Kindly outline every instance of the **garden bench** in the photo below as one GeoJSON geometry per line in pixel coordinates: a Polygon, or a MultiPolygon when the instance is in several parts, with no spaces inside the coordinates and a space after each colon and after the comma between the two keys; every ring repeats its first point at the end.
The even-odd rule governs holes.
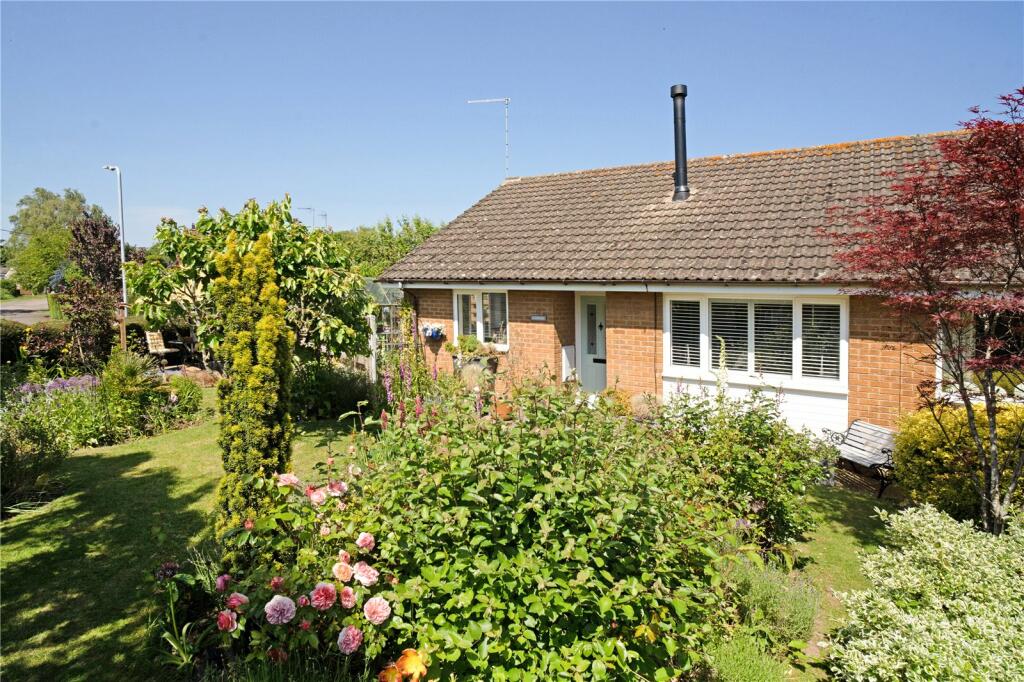
{"type": "Polygon", "coordinates": [[[886,487],[895,480],[892,455],[895,444],[895,433],[888,429],[860,420],[855,420],[844,433],[823,429],[827,440],[838,448],[840,460],[845,461],[870,472],[880,482],[877,497],[881,497],[886,487]]]}
{"type": "MultiPolygon", "coordinates": [[[[181,349],[173,348],[168,348],[165,344],[162,333],[159,332],[145,331],[147,346],[149,354],[156,356],[160,362],[161,366],[161,371],[168,368],[166,357],[176,353],[180,355],[182,353],[181,349]]],[[[179,364],[175,367],[183,366],[179,364]]]]}

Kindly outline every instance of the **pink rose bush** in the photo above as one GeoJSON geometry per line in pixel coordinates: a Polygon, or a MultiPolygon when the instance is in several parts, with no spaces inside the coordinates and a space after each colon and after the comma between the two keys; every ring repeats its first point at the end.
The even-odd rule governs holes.
{"type": "Polygon", "coordinates": [[[269,623],[276,625],[280,625],[288,623],[295,617],[296,611],[296,605],[294,601],[288,597],[281,595],[275,595],[264,607],[266,618],[269,623]]]}
{"type": "Polygon", "coordinates": [[[243,606],[249,603],[249,599],[246,595],[236,592],[234,592],[227,598],[226,603],[227,608],[233,611],[238,611],[243,606]]]}
{"type": "Polygon", "coordinates": [[[238,625],[238,616],[234,611],[226,609],[219,612],[217,616],[217,626],[220,631],[228,632],[232,632],[236,630],[238,625]]]}
{"type": "Polygon", "coordinates": [[[356,546],[367,552],[369,552],[373,550],[375,546],[375,538],[371,533],[365,532],[361,532],[356,541],[356,546]]]}
{"type": "Polygon", "coordinates": [[[368,621],[374,625],[381,625],[391,614],[391,608],[388,602],[381,597],[373,597],[366,601],[363,611],[368,621]]]}
{"type": "Polygon", "coordinates": [[[363,642],[363,633],[359,628],[350,625],[343,628],[337,639],[338,647],[343,654],[350,655],[356,652],[363,642]]]}
{"type": "Polygon", "coordinates": [[[310,594],[310,604],[318,610],[325,611],[335,604],[337,596],[337,591],[333,583],[327,582],[319,582],[310,594]]]}

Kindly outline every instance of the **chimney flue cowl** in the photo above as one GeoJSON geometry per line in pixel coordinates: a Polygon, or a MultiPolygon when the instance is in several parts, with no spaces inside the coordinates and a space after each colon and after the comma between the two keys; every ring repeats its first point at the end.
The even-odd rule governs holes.
{"type": "Polygon", "coordinates": [[[673,100],[674,120],[675,164],[673,201],[682,201],[687,199],[690,194],[688,183],[687,166],[685,111],[685,100],[687,93],[687,85],[677,84],[670,87],[670,94],[673,100]]]}

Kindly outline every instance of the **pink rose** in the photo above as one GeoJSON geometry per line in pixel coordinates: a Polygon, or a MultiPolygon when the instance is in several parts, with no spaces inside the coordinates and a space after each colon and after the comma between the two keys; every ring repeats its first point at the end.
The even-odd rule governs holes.
{"type": "Polygon", "coordinates": [[[320,529],[320,535],[325,537],[331,534],[332,530],[328,524],[323,524],[320,529]]]}
{"type": "Polygon", "coordinates": [[[327,466],[333,466],[335,461],[334,457],[328,457],[327,456],[326,461],[327,466]]]}
{"type": "Polygon", "coordinates": [[[317,488],[309,493],[310,502],[315,506],[321,506],[326,501],[327,495],[327,488],[317,488]]]}
{"type": "Polygon", "coordinates": [[[275,576],[270,580],[269,585],[272,590],[276,592],[282,590],[284,583],[284,578],[279,576],[275,576]]]}
{"type": "Polygon", "coordinates": [[[373,550],[375,546],[375,538],[371,533],[365,532],[361,532],[356,541],[357,546],[368,552],[373,550]]]}
{"type": "Polygon", "coordinates": [[[343,628],[338,637],[338,646],[341,652],[346,655],[350,655],[359,649],[363,640],[363,634],[359,628],[350,625],[343,628]]]}
{"type": "Polygon", "coordinates": [[[354,567],[354,576],[357,581],[364,586],[368,587],[377,583],[379,575],[378,571],[364,562],[360,561],[354,567]]]}
{"type": "Polygon", "coordinates": [[[216,588],[218,592],[223,592],[227,590],[229,585],[232,580],[231,576],[228,574],[222,574],[216,578],[216,588]]]}
{"type": "Polygon", "coordinates": [[[328,483],[328,491],[331,496],[338,497],[348,492],[348,485],[343,481],[332,481],[328,483]]]}
{"type": "Polygon", "coordinates": [[[351,587],[345,586],[340,592],[340,602],[343,608],[350,609],[354,607],[356,602],[356,597],[354,591],[351,587]]]}
{"type": "Polygon", "coordinates": [[[251,519],[246,519],[243,524],[244,529],[247,530],[252,530],[254,527],[254,521],[251,519]]]}
{"type": "Polygon", "coordinates": [[[218,612],[217,621],[218,630],[222,631],[233,632],[237,627],[237,614],[229,609],[218,612]]]}
{"type": "Polygon", "coordinates": [[[302,607],[308,606],[310,602],[308,597],[304,595],[301,595],[298,599],[298,604],[301,608],[302,607]]]}
{"type": "Polygon", "coordinates": [[[242,606],[248,604],[249,600],[247,596],[237,592],[233,592],[228,598],[226,602],[227,608],[236,611],[242,606]]]}
{"type": "Polygon", "coordinates": [[[349,582],[353,576],[353,569],[348,563],[341,561],[334,564],[332,568],[332,573],[337,580],[344,583],[349,582]]]}
{"type": "Polygon", "coordinates": [[[289,486],[298,487],[300,483],[299,478],[293,473],[282,473],[277,476],[277,486],[282,487],[289,486]]]}
{"type": "Polygon", "coordinates": [[[333,583],[325,582],[319,582],[310,594],[310,602],[314,608],[323,611],[328,609],[335,603],[337,595],[336,589],[333,583]]]}
{"type": "Polygon", "coordinates": [[[277,625],[285,624],[289,622],[295,617],[296,609],[295,601],[283,595],[275,595],[265,606],[264,610],[268,621],[272,624],[277,625]]]}
{"type": "Polygon", "coordinates": [[[366,602],[363,609],[365,615],[368,621],[374,625],[381,625],[391,614],[391,608],[388,602],[384,599],[380,597],[373,597],[366,602]]]}
{"type": "Polygon", "coordinates": [[[309,630],[311,626],[311,622],[308,620],[302,620],[299,625],[300,629],[307,631],[309,630]]]}
{"type": "Polygon", "coordinates": [[[348,552],[344,550],[340,550],[338,554],[338,558],[340,562],[347,563],[351,563],[351,556],[348,552]]]}

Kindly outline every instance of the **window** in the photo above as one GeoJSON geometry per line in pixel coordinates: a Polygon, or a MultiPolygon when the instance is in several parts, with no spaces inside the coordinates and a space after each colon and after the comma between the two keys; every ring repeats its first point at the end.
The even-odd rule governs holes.
{"type": "Polygon", "coordinates": [[[773,303],[754,303],[754,372],[759,373],[766,373],[784,375],[792,375],[793,367],[793,309],[791,303],[773,303]]]}
{"type": "Polygon", "coordinates": [[[806,377],[815,377],[833,379],[840,379],[840,306],[833,304],[802,304],[802,375],[806,377]]]}
{"type": "Polygon", "coordinates": [[[711,357],[712,369],[716,370],[723,365],[731,370],[747,370],[749,361],[748,356],[748,303],[723,301],[711,301],[711,357]],[[724,362],[721,354],[724,353],[724,362]]]}
{"type": "Polygon", "coordinates": [[[482,342],[493,344],[500,349],[508,348],[508,307],[506,292],[465,291],[456,293],[454,303],[458,336],[474,336],[482,342]]]}
{"type": "Polygon", "coordinates": [[[507,298],[505,293],[484,292],[482,296],[483,328],[483,340],[488,343],[493,343],[499,345],[504,345],[508,343],[507,298]]]}
{"type": "Polygon", "coordinates": [[[827,383],[845,381],[846,317],[845,303],[824,301],[820,297],[740,300],[690,294],[679,298],[667,295],[664,309],[664,375],[670,377],[709,380],[723,367],[730,373],[730,379],[742,383],[761,376],[774,385],[779,379],[795,381],[786,385],[827,390],[845,388],[827,383]]]}
{"type": "Polygon", "coordinates": [[[701,363],[700,348],[700,301],[671,301],[671,361],[673,365],[692,367],[700,367],[701,363]]]}

